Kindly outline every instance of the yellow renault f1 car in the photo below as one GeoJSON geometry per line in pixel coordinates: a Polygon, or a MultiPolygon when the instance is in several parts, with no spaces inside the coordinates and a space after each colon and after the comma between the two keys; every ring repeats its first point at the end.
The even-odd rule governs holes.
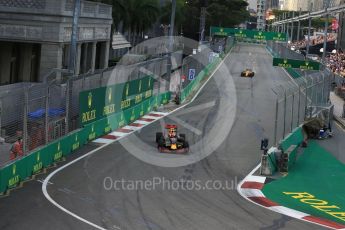
{"type": "Polygon", "coordinates": [[[167,131],[164,135],[162,132],[157,132],[156,135],[156,141],[159,152],[164,153],[188,153],[189,151],[189,144],[186,139],[184,134],[177,134],[177,127],[178,126],[169,124],[165,127],[167,131]]]}
{"type": "Polygon", "coordinates": [[[255,73],[250,69],[245,69],[245,70],[241,72],[241,77],[250,77],[250,78],[254,77],[255,73]]]}

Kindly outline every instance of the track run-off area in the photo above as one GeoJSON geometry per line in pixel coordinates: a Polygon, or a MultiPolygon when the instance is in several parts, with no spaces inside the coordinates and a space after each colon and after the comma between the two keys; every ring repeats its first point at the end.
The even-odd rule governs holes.
{"type": "Polygon", "coordinates": [[[263,45],[237,44],[223,62],[200,92],[193,102],[178,110],[109,145],[103,147],[90,143],[76,153],[60,166],[80,157],[78,160],[52,175],[56,168],[48,169],[47,173],[37,176],[35,180],[25,183],[24,187],[11,192],[10,196],[2,198],[0,202],[0,229],[57,229],[61,230],[74,229],[110,229],[187,230],[213,229],[217,230],[240,229],[324,229],[319,226],[297,220],[254,205],[241,197],[236,190],[238,183],[259,163],[261,155],[260,140],[265,137],[272,139],[274,126],[275,96],[271,88],[291,80],[283,70],[272,66],[272,57],[263,45]],[[180,132],[185,134],[191,146],[191,152],[186,156],[158,153],[155,142],[155,133],[160,131],[163,123],[177,123],[180,132]],[[240,73],[247,68],[252,68],[256,74],[252,80],[240,77],[240,73]],[[46,199],[42,191],[42,182],[48,177],[45,190],[51,200],[46,199]],[[142,185],[155,183],[155,187],[142,185]],[[145,158],[138,156],[141,151],[145,158]],[[56,204],[64,209],[58,208],[56,204]],[[87,156],[81,157],[90,152],[87,156]]]}

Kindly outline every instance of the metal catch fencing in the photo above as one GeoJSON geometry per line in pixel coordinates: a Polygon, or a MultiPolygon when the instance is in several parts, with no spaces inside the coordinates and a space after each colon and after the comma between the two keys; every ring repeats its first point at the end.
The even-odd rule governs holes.
{"type": "Polygon", "coordinates": [[[297,127],[301,125],[305,120],[306,118],[315,117],[323,110],[330,106],[329,99],[329,95],[331,88],[331,74],[322,74],[310,75],[306,75],[296,79],[292,82],[288,82],[275,87],[272,89],[276,96],[275,113],[274,140],[275,146],[297,127]]]}
{"type": "MultiPolygon", "coordinates": [[[[11,146],[18,138],[22,138],[24,154],[30,154],[31,151],[49,143],[65,135],[74,130],[81,128],[79,113],[79,93],[82,91],[125,82],[132,80],[139,79],[148,75],[153,76],[156,80],[154,84],[153,95],[157,95],[164,92],[178,89],[182,75],[187,75],[190,69],[195,69],[195,77],[202,71],[205,66],[203,63],[209,63],[204,59],[209,57],[208,53],[203,53],[208,51],[203,51],[193,55],[194,57],[187,56],[182,61],[182,52],[179,54],[172,54],[174,61],[172,61],[172,72],[169,76],[168,69],[168,56],[166,55],[132,65],[124,65],[118,64],[117,66],[96,72],[75,76],[61,75],[54,78],[50,78],[46,83],[22,83],[0,87],[0,167],[4,166],[11,162],[9,158],[11,146]]],[[[193,80],[186,80],[186,85],[193,80]]]]}

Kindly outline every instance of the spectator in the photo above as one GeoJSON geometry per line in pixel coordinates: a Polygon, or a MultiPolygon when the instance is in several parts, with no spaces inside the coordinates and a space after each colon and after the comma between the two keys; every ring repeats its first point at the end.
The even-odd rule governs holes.
{"type": "MultiPolygon", "coordinates": [[[[289,46],[291,47],[293,46],[297,48],[298,49],[305,48],[307,45],[307,40],[305,39],[303,40],[302,40],[290,43],[289,46]]],[[[311,37],[310,44],[310,45],[314,45],[321,44],[324,42],[324,37],[323,35],[319,35],[315,37],[311,37]]],[[[336,40],[336,35],[331,33],[330,32],[327,36],[327,42],[334,41],[336,40]]]]}
{"type": "Polygon", "coordinates": [[[18,157],[24,156],[23,155],[23,144],[22,139],[23,138],[19,137],[16,142],[12,145],[10,152],[10,160],[14,160],[15,159],[18,157]]]}
{"type": "Polygon", "coordinates": [[[345,53],[341,51],[337,51],[337,53],[333,53],[327,56],[326,60],[327,66],[333,72],[342,76],[345,77],[345,53]]]}

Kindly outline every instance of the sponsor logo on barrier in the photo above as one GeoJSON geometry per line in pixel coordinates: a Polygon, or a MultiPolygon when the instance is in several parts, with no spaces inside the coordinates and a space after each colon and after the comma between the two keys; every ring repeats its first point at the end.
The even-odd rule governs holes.
{"type": "Polygon", "coordinates": [[[82,123],[84,123],[92,121],[96,119],[96,110],[91,110],[93,111],[88,111],[83,113],[82,116],[82,123]]]}
{"type": "Polygon", "coordinates": [[[131,105],[131,100],[129,99],[125,99],[127,100],[122,100],[121,103],[121,109],[123,110],[130,107],[131,105]]]}
{"type": "Polygon", "coordinates": [[[265,40],[266,38],[265,34],[264,36],[262,32],[259,32],[258,35],[254,35],[254,39],[261,40],[265,40]]]}
{"type": "Polygon", "coordinates": [[[115,105],[112,100],[113,100],[112,95],[112,88],[108,88],[107,90],[108,100],[108,105],[106,105],[103,109],[103,116],[106,116],[112,114],[116,112],[115,109],[115,105]]]}
{"type": "Polygon", "coordinates": [[[152,90],[147,90],[145,93],[145,99],[146,99],[152,96],[152,90]]]}
{"type": "Polygon", "coordinates": [[[135,119],[135,113],[133,108],[132,110],[130,120],[130,121],[134,121],[135,119]]]}
{"type": "Polygon", "coordinates": [[[151,101],[149,101],[149,104],[147,108],[147,112],[151,111],[151,101]]]}
{"type": "Polygon", "coordinates": [[[120,120],[118,126],[121,127],[125,125],[125,122],[123,112],[121,114],[120,120]]]}
{"type": "Polygon", "coordinates": [[[88,137],[89,142],[90,140],[94,140],[96,138],[96,134],[94,130],[94,123],[91,128],[91,132],[88,137]]]}
{"type": "Polygon", "coordinates": [[[139,83],[139,94],[141,92],[142,80],[140,80],[139,83]]]}
{"type": "Polygon", "coordinates": [[[9,179],[8,183],[8,187],[12,187],[18,184],[20,179],[19,175],[16,175],[16,164],[13,164],[12,167],[12,173],[13,177],[9,179]]]}
{"type": "Polygon", "coordinates": [[[78,140],[78,133],[76,133],[75,137],[75,141],[72,146],[72,151],[73,151],[77,150],[80,146],[80,142],[78,140]]]}
{"type": "Polygon", "coordinates": [[[288,63],[288,60],[286,59],[284,59],[283,63],[279,63],[278,65],[279,67],[288,68],[292,68],[292,65],[288,63]]]}
{"type": "Polygon", "coordinates": [[[126,87],[126,98],[129,94],[129,84],[127,82],[126,87]]]}
{"type": "MultiPolygon", "coordinates": [[[[86,123],[92,121],[96,119],[96,110],[92,110],[84,112],[82,114],[82,123],[86,123]]],[[[87,100],[88,100],[87,105],[88,103],[88,109],[91,109],[93,102],[93,96],[91,92],[89,92],[87,100]]]]}
{"type": "Polygon", "coordinates": [[[141,106],[140,116],[143,116],[144,114],[144,107],[142,103],[141,106]]]}
{"type": "Polygon", "coordinates": [[[135,104],[137,104],[141,102],[142,102],[142,94],[139,94],[135,96],[135,104]]]}
{"type": "Polygon", "coordinates": [[[92,106],[92,93],[90,92],[88,96],[88,108],[90,109],[92,106]]]}
{"type": "Polygon", "coordinates": [[[57,147],[57,152],[55,153],[53,158],[54,160],[55,161],[56,161],[62,158],[61,144],[59,141],[57,147]]]}
{"type": "Polygon", "coordinates": [[[309,65],[310,64],[308,60],[307,62],[306,60],[305,65],[300,65],[300,67],[298,68],[305,70],[314,70],[314,67],[309,65]]]}
{"type": "Polygon", "coordinates": [[[225,32],[224,33],[224,28],[220,28],[218,32],[215,32],[215,35],[225,36],[229,35],[225,32]]]}
{"type": "Polygon", "coordinates": [[[36,163],[33,167],[33,172],[34,174],[39,172],[39,170],[40,172],[43,166],[43,164],[40,160],[40,152],[38,152],[36,158],[36,163]]]}
{"type": "Polygon", "coordinates": [[[108,133],[112,130],[111,129],[109,118],[107,118],[107,124],[105,128],[104,127],[104,132],[107,133],[108,133]]]}
{"type": "Polygon", "coordinates": [[[105,116],[115,113],[115,104],[111,104],[106,106],[105,106],[103,110],[103,115],[105,116]]]}
{"type": "Polygon", "coordinates": [[[235,37],[240,38],[242,38],[247,37],[245,33],[244,34],[242,30],[238,30],[240,31],[237,33],[235,33],[235,37]]]}
{"type": "Polygon", "coordinates": [[[285,41],[285,37],[283,37],[281,33],[278,33],[276,37],[273,37],[273,40],[278,41],[285,41]]]}
{"type": "Polygon", "coordinates": [[[333,205],[329,204],[329,202],[324,200],[318,199],[313,195],[309,193],[305,192],[282,192],[286,195],[288,195],[295,199],[298,199],[299,201],[325,213],[332,216],[345,222],[345,211],[342,211],[340,207],[333,205]]]}

